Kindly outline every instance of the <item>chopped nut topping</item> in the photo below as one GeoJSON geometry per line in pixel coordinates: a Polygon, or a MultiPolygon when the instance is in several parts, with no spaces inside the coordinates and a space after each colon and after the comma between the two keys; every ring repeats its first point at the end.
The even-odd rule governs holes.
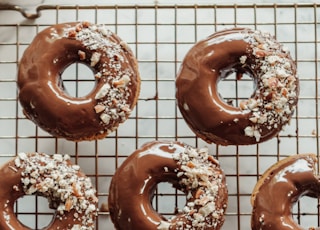
{"type": "Polygon", "coordinates": [[[65,204],[65,210],[68,212],[71,210],[73,205],[73,201],[70,199],[68,199],[65,204]]]}
{"type": "Polygon", "coordinates": [[[158,227],[156,228],[159,230],[169,230],[171,224],[165,221],[161,221],[158,227]]]}
{"type": "MultiPolygon", "coordinates": [[[[208,154],[208,149],[196,149],[186,145],[184,152],[177,152],[173,154],[173,158],[180,167],[177,170],[177,175],[180,180],[179,184],[188,194],[188,202],[181,212],[175,220],[176,229],[202,229],[215,227],[219,224],[223,223],[226,206],[225,200],[220,201],[221,197],[220,189],[227,191],[218,161],[208,154]],[[190,224],[185,222],[184,220],[190,220],[190,224]],[[182,215],[184,217],[178,217],[182,215]]],[[[159,230],[168,230],[171,226],[171,220],[160,222],[157,228],[159,230]]]]}
{"type": "Polygon", "coordinates": [[[76,25],[75,30],[77,32],[81,31],[83,27],[83,25],[79,23],[79,24],[76,25]]]}
{"type": "Polygon", "coordinates": [[[245,110],[247,109],[247,101],[241,101],[239,105],[240,109],[245,110]]]}
{"type": "Polygon", "coordinates": [[[126,87],[127,85],[130,81],[130,77],[127,75],[122,76],[119,80],[114,81],[113,84],[115,87],[126,87]]]}
{"type": "Polygon", "coordinates": [[[91,65],[93,67],[100,61],[101,53],[95,52],[92,54],[90,61],[91,60],[90,66],[91,65]]]}
{"type": "Polygon", "coordinates": [[[111,120],[111,116],[110,116],[107,114],[103,113],[103,115],[102,113],[100,117],[101,119],[105,124],[109,124],[110,120],[111,120]]]}
{"type": "Polygon", "coordinates": [[[244,55],[240,57],[240,62],[241,64],[245,64],[246,60],[247,60],[247,56],[244,55]]]}
{"type": "MultiPolygon", "coordinates": [[[[82,22],[73,27],[66,29],[65,36],[70,39],[75,39],[81,42],[85,48],[92,52],[89,65],[94,69],[95,77],[98,82],[103,82],[104,86],[99,90],[95,97],[97,104],[105,106],[107,108],[102,111],[99,105],[97,114],[101,112],[109,116],[100,115],[101,123],[105,128],[107,132],[111,130],[108,124],[114,125],[125,121],[128,116],[131,112],[129,101],[131,94],[131,90],[129,87],[132,75],[134,74],[125,58],[126,52],[130,50],[126,43],[122,41],[119,43],[117,39],[114,39],[114,34],[103,25],[94,25],[87,22],[82,22]],[[111,117],[115,122],[109,122],[107,118],[111,117]],[[116,111],[116,116],[109,111],[116,111]],[[116,100],[117,104],[109,103],[116,100]],[[128,108],[130,109],[123,110],[123,108],[128,108]]],[[[80,60],[84,60],[88,58],[82,50],[78,53],[80,60]]]]}
{"type": "Polygon", "coordinates": [[[76,31],[74,30],[69,30],[68,33],[68,38],[75,38],[76,36],[76,31]]]}
{"type": "Polygon", "coordinates": [[[198,189],[195,195],[195,198],[197,199],[201,198],[199,197],[204,194],[204,191],[202,189],[198,189]]]}
{"type": "Polygon", "coordinates": [[[97,104],[94,108],[96,113],[100,113],[104,111],[106,108],[106,106],[98,104],[98,106],[97,104]]]}
{"type": "Polygon", "coordinates": [[[195,167],[194,163],[190,161],[190,162],[187,163],[187,166],[190,168],[194,168],[195,167]]]}
{"type": "Polygon", "coordinates": [[[108,93],[110,88],[111,88],[109,84],[107,83],[103,85],[97,93],[95,97],[96,101],[97,99],[101,99],[105,97],[108,93]]]}
{"type": "Polygon", "coordinates": [[[79,50],[78,53],[80,61],[81,60],[85,60],[86,58],[86,53],[83,51],[79,50]]]}
{"type": "MultiPolygon", "coordinates": [[[[98,201],[95,195],[96,191],[92,186],[90,179],[80,174],[79,167],[74,167],[69,161],[70,157],[67,155],[63,156],[58,154],[51,156],[41,153],[30,153],[32,154],[19,153],[14,161],[16,167],[22,170],[21,175],[21,181],[23,190],[25,194],[34,194],[36,193],[47,198],[49,202],[49,206],[57,210],[57,214],[54,218],[62,219],[66,212],[74,210],[75,214],[79,216],[71,226],[77,226],[77,228],[73,227],[69,229],[90,230],[94,230],[94,220],[97,215],[97,210],[96,206],[98,201]]],[[[15,191],[19,190],[18,186],[13,186],[15,191]]]]}
{"type": "MultiPolygon", "coordinates": [[[[259,31],[256,31],[248,35],[247,40],[250,45],[248,54],[252,51],[252,59],[256,60],[254,64],[246,63],[253,69],[257,70],[257,89],[253,96],[247,100],[241,101],[239,105],[240,109],[246,112],[250,111],[252,116],[248,119],[253,123],[244,129],[244,135],[255,138],[258,143],[262,133],[262,126],[268,127],[268,129],[277,128],[289,122],[289,120],[295,109],[297,101],[297,77],[294,69],[292,69],[292,61],[288,51],[280,44],[268,33],[263,33],[259,31]]],[[[243,56],[241,56],[239,61],[243,64],[244,60],[243,56]]]]}
{"type": "Polygon", "coordinates": [[[90,23],[88,21],[84,21],[83,23],[82,21],[82,25],[84,28],[88,28],[90,25],[90,23]]]}

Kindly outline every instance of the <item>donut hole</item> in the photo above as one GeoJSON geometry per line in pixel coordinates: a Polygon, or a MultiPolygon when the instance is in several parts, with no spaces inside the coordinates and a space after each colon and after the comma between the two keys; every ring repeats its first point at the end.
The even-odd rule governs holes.
{"type": "Polygon", "coordinates": [[[234,107],[238,107],[241,101],[242,101],[251,97],[252,96],[255,89],[256,84],[252,77],[252,75],[248,72],[238,72],[235,70],[230,70],[232,71],[224,72],[221,74],[221,78],[217,86],[217,90],[222,100],[227,104],[234,107]]]}
{"type": "Polygon", "coordinates": [[[305,229],[309,229],[311,227],[317,227],[319,226],[318,221],[319,216],[318,212],[319,205],[318,201],[314,198],[306,196],[304,196],[299,199],[299,201],[294,204],[292,208],[293,217],[294,221],[298,223],[300,225],[305,229]]]}
{"type": "Polygon", "coordinates": [[[60,88],[68,95],[72,97],[77,98],[83,97],[87,95],[92,91],[95,86],[96,83],[93,70],[88,66],[86,64],[80,63],[73,63],[66,68],[61,75],[60,81],[59,84],[60,88]]]}
{"type": "Polygon", "coordinates": [[[168,219],[169,219],[174,216],[181,210],[182,210],[186,203],[186,195],[182,192],[177,189],[173,188],[171,183],[167,182],[162,182],[158,184],[153,196],[152,203],[153,208],[161,215],[168,219]]]}
{"type": "Polygon", "coordinates": [[[18,199],[15,203],[14,207],[14,211],[16,215],[19,222],[28,227],[32,229],[41,229],[48,226],[52,221],[53,219],[54,214],[54,210],[50,209],[48,206],[48,201],[45,197],[34,195],[27,195],[23,197],[18,199]]]}

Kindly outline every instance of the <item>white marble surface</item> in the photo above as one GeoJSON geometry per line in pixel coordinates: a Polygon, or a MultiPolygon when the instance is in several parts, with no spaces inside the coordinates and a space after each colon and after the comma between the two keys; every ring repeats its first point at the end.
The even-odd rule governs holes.
{"type": "MultiPolygon", "coordinates": [[[[316,72],[320,67],[316,60],[320,59],[319,45],[315,38],[320,38],[320,26],[314,24],[320,22],[320,9],[308,8],[299,8],[295,11],[292,7],[280,8],[275,11],[273,7],[258,9],[256,16],[250,4],[274,4],[274,1],[261,0],[233,1],[226,0],[206,1],[171,1],[167,0],[149,1],[107,1],[108,5],[141,5],[151,5],[155,3],[162,5],[187,4],[249,4],[249,8],[237,9],[237,16],[233,9],[218,8],[216,15],[212,9],[198,9],[196,15],[194,8],[173,10],[165,9],[157,11],[157,22],[153,9],[138,9],[133,8],[117,10],[118,18],[113,10],[78,10],[74,8],[69,10],[58,10],[52,9],[43,11],[41,17],[35,20],[27,20],[18,13],[0,10],[0,164],[21,151],[41,151],[49,153],[66,153],[72,155],[74,161],[78,163],[87,174],[91,175],[99,190],[101,204],[105,202],[111,177],[115,170],[115,166],[120,163],[136,148],[145,142],[156,138],[172,140],[176,138],[194,146],[208,146],[211,154],[218,156],[227,177],[229,189],[229,205],[224,230],[236,229],[245,230],[250,229],[250,218],[251,208],[249,200],[251,192],[259,175],[280,158],[297,153],[319,151],[317,119],[318,114],[315,97],[319,94],[316,87],[317,79],[316,72]],[[181,117],[176,107],[174,99],[175,90],[174,81],[175,75],[186,52],[195,42],[217,30],[234,26],[236,24],[260,29],[276,34],[279,41],[284,42],[289,48],[298,65],[298,71],[301,81],[301,91],[298,111],[291,123],[281,132],[281,136],[256,146],[224,147],[207,144],[194,136],[181,117]],[[100,141],[75,143],[53,138],[24,117],[20,106],[16,99],[17,91],[15,82],[18,62],[26,48],[38,31],[51,24],[76,20],[89,20],[109,24],[111,29],[117,32],[132,48],[138,58],[142,80],[140,99],[131,119],[119,127],[117,134],[100,141]],[[157,91],[159,100],[146,100],[154,97],[157,91]],[[95,156],[99,156],[99,162],[95,162],[95,156]],[[96,177],[96,172],[102,176],[96,177]]],[[[36,210],[47,210],[45,201],[39,207],[35,207],[34,197],[20,201],[19,212],[32,212],[36,210]]],[[[160,211],[173,211],[173,205],[166,196],[159,196],[160,211]]],[[[113,229],[107,214],[99,217],[99,229],[113,229]]],[[[225,83],[221,91],[226,98],[234,96],[234,86],[225,83]]],[[[301,207],[301,211],[306,211],[306,207],[312,207],[308,212],[317,212],[314,200],[306,200],[301,207]]],[[[87,1],[77,0],[77,4],[95,5],[106,4],[106,0],[87,1]]],[[[74,1],[55,1],[35,1],[47,4],[61,4],[74,5],[74,1]]],[[[317,216],[302,216],[302,223],[317,223],[317,216]]],[[[33,226],[35,221],[33,215],[21,216],[23,222],[33,226]]],[[[91,89],[92,85],[78,85],[81,94],[91,89]]],[[[289,1],[283,0],[276,3],[312,3],[316,1],[289,1]]],[[[162,184],[162,192],[175,193],[167,184],[162,184]]],[[[243,84],[241,90],[246,95],[252,84],[243,84]]],[[[73,78],[77,73],[72,67],[65,76],[73,78]]],[[[68,89],[71,94],[75,94],[76,85],[71,83],[68,89]]],[[[41,226],[48,222],[48,216],[40,216],[41,226]]],[[[32,1],[28,1],[26,8],[32,10],[32,1]]],[[[81,77],[91,79],[90,74],[83,76],[78,72],[81,77]]],[[[183,199],[179,199],[179,207],[183,206],[183,199]]],[[[8,1],[12,4],[25,1],[8,1]]]]}

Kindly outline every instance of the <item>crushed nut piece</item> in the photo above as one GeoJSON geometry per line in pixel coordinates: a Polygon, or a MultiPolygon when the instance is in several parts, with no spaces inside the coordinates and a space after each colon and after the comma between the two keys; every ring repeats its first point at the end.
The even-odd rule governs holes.
{"type": "Polygon", "coordinates": [[[99,104],[97,104],[94,108],[96,113],[100,113],[104,111],[106,108],[106,106],[99,104]]]}
{"type": "Polygon", "coordinates": [[[86,53],[83,51],[79,50],[78,53],[80,61],[81,60],[85,60],[86,58],[86,53]]]}
{"type": "Polygon", "coordinates": [[[101,53],[95,52],[92,54],[90,61],[91,60],[90,66],[91,65],[93,67],[100,61],[101,53]]]}

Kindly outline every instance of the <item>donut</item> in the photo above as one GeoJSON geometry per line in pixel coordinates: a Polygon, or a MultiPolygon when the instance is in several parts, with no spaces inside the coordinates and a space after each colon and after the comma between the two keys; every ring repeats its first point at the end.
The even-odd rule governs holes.
{"type": "Polygon", "coordinates": [[[128,118],[137,101],[140,88],[140,79],[137,61],[128,45],[103,25],[98,25],[87,22],[74,22],[54,25],[45,29],[38,34],[23,54],[19,64],[17,83],[19,90],[19,100],[23,108],[24,114],[37,125],[55,137],[62,137],[69,140],[76,141],[102,139],[115,129],[128,118]],[[63,84],[62,74],[67,67],[75,63],[83,63],[93,71],[92,77],[95,81],[95,87],[88,95],[81,97],[74,97],[69,95],[63,84]]]}
{"type": "Polygon", "coordinates": [[[129,229],[150,230],[199,229],[220,229],[224,222],[224,215],[226,210],[228,197],[225,176],[216,159],[209,155],[207,149],[197,149],[179,142],[159,141],[152,141],[145,144],[130,155],[116,171],[112,179],[109,189],[108,204],[111,218],[117,230],[131,230],[129,229]],[[167,219],[160,214],[153,208],[151,204],[157,185],[162,182],[166,182],[171,183],[173,187],[185,193],[187,197],[186,205],[176,215],[169,219],[167,219]]]}
{"type": "Polygon", "coordinates": [[[307,228],[304,228],[294,221],[292,214],[292,206],[303,196],[309,196],[315,198],[320,198],[320,178],[315,173],[315,165],[317,161],[316,155],[312,154],[300,154],[285,158],[272,166],[264,173],[257,183],[253,191],[251,198],[251,202],[253,209],[251,219],[251,224],[252,230],[285,230],[320,229],[311,227],[307,228]]]}
{"type": "Polygon", "coordinates": [[[296,67],[287,48],[278,42],[269,33],[243,28],[234,28],[217,32],[195,44],[186,54],[176,77],[176,98],[178,106],[183,118],[194,133],[208,143],[215,143],[221,145],[246,145],[259,143],[270,139],[278,134],[284,125],[288,124],[295,110],[297,104],[299,89],[296,67]],[[218,83],[232,74],[236,72],[236,79],[240,80],[244,74],[250,76],[254,83],[254,90],[251,97],[242,99],[236,106],[226,102],[218,92],[218,83]]]}
{"type": "Polygon", "coordinates": [[[0,229],[5,230],[19,229],[20,230],[26,230],[30,229],[19,221],[14,212],[14,205],[17,200],[23,196],[36,194],[47,198],[49,203],[49,208],[56,209],[52,222],[44,229],[88,230],[93,230],[95,219],[97,215],[97,202],[96,191],[92,186],[91,181],[80,169],[78,165],[72,164],[68,155],[55,154],[51,156],[44,153],[27,153],[21,152],[13,159],[2,166],[0,170],[0,183],[2,186],[0,190],[0,204],[1,210],[0,221],[0,229]]]}

